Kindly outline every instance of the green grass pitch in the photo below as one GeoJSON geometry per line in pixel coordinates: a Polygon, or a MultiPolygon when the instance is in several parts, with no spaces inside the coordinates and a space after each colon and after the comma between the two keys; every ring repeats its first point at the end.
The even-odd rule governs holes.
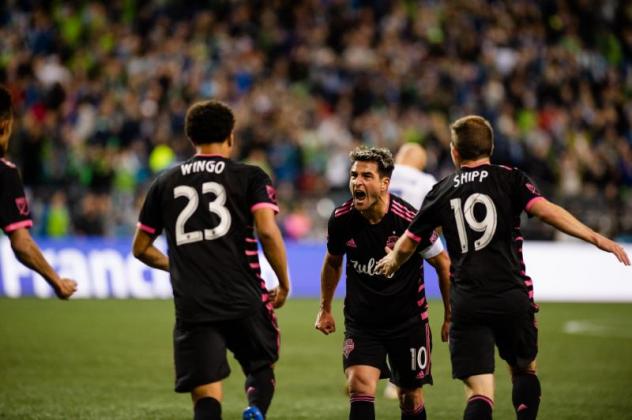
{"type": "MultiPolygon", "coordinates": [[[[149,301],[81,300],[65,302],[32,299],[16,300],[1,299],[0,304],[0,419],[191,419],[190,397],[172,392],[173,373],[171,345],[173,310],[171,301],[149,301]]],[[[593,304],[543,303],[539,316],[540,336],[539,372],[543,389],[539,419],[632,419],[632,304],[593,304]]],[[[317,308],[317,300],[291,300],[278,313],[282,334],[282,351],[277,370],[277,392],[269,413],[269,419],[346,419],[348,407],[341,367],[341,352],[343,321],[341,314],[342,301],[335,302],[339,332],[327,337],[314,330],[313,325],[317,308]]],[[[429,419],[460,419],[464,408],[462,384],[451,379],[447,346],[438,339],[439,324],[442,317],[440,301],[432,301],[430,314],[434,335],[433,368],[434,386],[425,388],[429,419]]],[[[243,375],[231,356],[232,374],[225,384],[224,419],[238,419],[246,404],[242,389],[243,375]]],[[[495,419],[514,419],[510,394],[510,381],[504,365],[497,361],[497,382],[495,419]]],[[[399,419],[398,403],[381,398],[381,391],[376,400],[377,419],[399,419]]]]}

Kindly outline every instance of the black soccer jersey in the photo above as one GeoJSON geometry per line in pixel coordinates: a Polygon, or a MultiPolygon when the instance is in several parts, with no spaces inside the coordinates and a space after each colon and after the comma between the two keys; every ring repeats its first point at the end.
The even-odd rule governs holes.
{"type": "MultiPolygon", "coordinates": [[[[385,246],[393,247],[398,238],[403,234],[414,217],[416,211],[411,205],[391,193],[387,213],[378,224],[371,224],[353,207],[352,199],[335,209],[329,220],[327,246],[329,254],[336,255],[346,254],[346,292],[344,312],[346,329],[351,331],[366,330],[379,335],[392,335],[402,331],[419,317],[427,319],[427,306],[423,276],[423,257],[417,252],[393,275],[388,278],[375,272],[376,263],[385,255],[385,246]]],[[[437,235],[431,235],[420,243],[419,250],[426,250],[437,241],[437,235]]]]}
{"type": "Polygon", "coordinates": [[[528,210],[535,201],[542,198],[532,181],[519,169],[496,165],[486,164],[473,167],[463,167],[453,174],[440,181],[427,196],[419,212],[409,228],[408,236],[418,241],[431,234],[436,227],[442,226],[451,260],[452,282],[452,299],[465,299],[472,296],[489,297],[498,296],[504,292],[521,290],[532,299],[533,293],[531,279],[526,276],[522,255],[523,239],[520,232],[520,215],[523,210],[528,210]]]}
{"type": "Polygon", "coordinates": [[[212,155],[197,155],[163,173],[154,182],[149,190],[139,217],[139,228],[153,235],[158,235],[164,229],[167,237],[170,271],[177,319],[186,322],[201,322],[241,318],[255,311],[268,297],[260,272],[256,241],[253,230],[254,222],[253,212],[264,206],[278,212],[275,191],[268,176],[258,167],[234,162],[223,157],[212,155]]]}
{"type": "Polygon", "coordinates": [[[18,229],[32,227],[32,222],[30,216],[30,211],[17,168],[14,164],[4,159],[0,159],[0,227],[7,234],[18,229]]]}

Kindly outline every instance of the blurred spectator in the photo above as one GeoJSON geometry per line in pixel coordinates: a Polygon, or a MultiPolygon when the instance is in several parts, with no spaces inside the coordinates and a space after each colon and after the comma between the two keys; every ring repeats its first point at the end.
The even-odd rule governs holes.
{"type": "MultiPolygon", "coordinates": [[[[187,3],[186,7],[174,0],[141,1],[36,2],[10,0],[0,7],[0,80],[11,88],[21,121],[16,121],[17,149],[10,152],[23,169],[24,181],[35,200],[36,217],[60,205],[55,191],[64,191],[69,208],[71,234],[128,234],[133,228],[127,214],[155,173],[192,153],[183,133],[183,115],[190,102],[210,96],[230,103],[237,115],[238,158],[259,163],[276,178],[284,211],[304,206],[312,227],[307,237],[323,239],[326,218],[306,204],[346,194],[347,154],[358,143],[388,147],[393,151],[406,141],[420,142],[428,152],[428,171],[440,179],[450,170],[448,122],[469,113],[485,115],[497,128],[495,162],[519,166],[531,173],[547,197],[567,204],[582,219],[605,235],[631,238],[632,175],[632,5],[625,1],[542,0],[368,1],[323,0],[187,3]]],[[[526,223],[529,238],[552,238],[552,232],[539,224],[526,223]]]]}

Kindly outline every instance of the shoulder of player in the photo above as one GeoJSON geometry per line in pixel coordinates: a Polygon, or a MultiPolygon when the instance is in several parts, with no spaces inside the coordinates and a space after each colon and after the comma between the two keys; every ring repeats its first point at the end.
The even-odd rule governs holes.
{"type": "Polygon", "coordinates": [[[390,194],[391,203],[389,207],[389,212],[393,214],[397,217],[402,218],[409,222],[414,218],[417,212],[417,209],[409,203],[400,197],[394,194],[390,194]]]}
{"type": "Polygon", "coordinates": [[[13,163],[3,158],[0,158],[0,175],[4,176],[15,177],[15,176],[19,177],[19,171],[16,165],[13,163]]]}
{"type": "Polygon", "coordinates": [[[352,215],[353,205],[353,200],[349,199],[339,206],[335,208],[332,214],[332,218],[334,219],[338,219],[338,220],[347,218],[351,216],[352,215]]]}

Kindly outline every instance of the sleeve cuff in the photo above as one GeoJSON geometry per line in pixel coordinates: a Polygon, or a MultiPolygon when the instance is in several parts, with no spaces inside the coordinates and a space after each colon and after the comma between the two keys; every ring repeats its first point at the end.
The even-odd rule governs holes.
{"type": "Polygon", "coordinates": [[[279,213],[279,207],[276,205],[272,203],[265,202],[261,202],[254,205],[250,209],[252,213],[262,208],[268,208],[272,209],[275,213],[275,214],[279,213]]]}
{"type": "Polygon", "coordinates": [[[32,227],[33,223],[32,220],[24,220],[22,221],[10,224],[4,227],[3,229],[5,233],[9,233],[22,228],[28,228],[32,227]]]}
{"type": "Polygon", "coordinates": [[[537,202],[541,200],[544,200],[544,197],[540,196],[536,197],[535,197],[529,200],[525,206],[525,210],[528,212],[529,212],[532,206],[537,202]]]}
{"type": "Polygon", "coordinates": [[[149,226],[141,223],[142,222],[138,222],[137,224],[137,228],[145,232],[153,235],[156,233],[156,229],[149,226]]]}
{"type": "Polygon", "coordinates": [[[405,230],[405,235],[415,242],[418,243],[420,242],[422,238],[416,235],[409,230],[405,230]]]}

